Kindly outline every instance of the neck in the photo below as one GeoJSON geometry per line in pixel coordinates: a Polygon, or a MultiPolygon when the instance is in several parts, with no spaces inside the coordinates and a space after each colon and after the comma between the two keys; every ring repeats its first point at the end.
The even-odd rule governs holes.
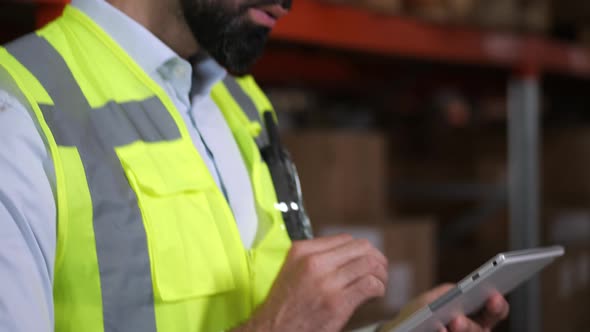
{"type": "Polygon", "coordinates": [[[142,25],[156,36],[180,56],[186,59],[198,53],[199,47],[190,30],[184,18],[180,7],[177,1],[168,1],[156,0],[152,1],[140,0],[106,0],[112,5],[142,25]]]}

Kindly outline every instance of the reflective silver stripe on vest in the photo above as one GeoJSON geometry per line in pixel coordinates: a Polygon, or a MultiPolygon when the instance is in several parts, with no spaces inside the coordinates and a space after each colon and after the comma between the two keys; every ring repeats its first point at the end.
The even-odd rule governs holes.
{"type": "Polygon", "coordinates": [[[155,97],[143,101],[119,104],[111,102],[97,110],[91,108],[64,60],[46,40],[35,35],[30,35],[7,46],[7,50],[36,76],[54,101],[55,106],[39,105],[58,145],[76,147],[80,154],[87,178],[93,205],[93,220],[102,292],[104,328],[106,332],[156,332],[154,298],[146,236],[136,195],[130,187],[114,148],[139,140],[152,142],[180,139],[179,129],[163,104],[155,97]]]}
{"type": "Polygon", "coordinates": [[[237,82],[233,76],[227,75],[223,82],[229,92],[251,122],[257,122],[261,124],[262,129],[259,135],[255,139],[255,140],[260,151],[261,150],[269,145],[269,140],[264,121],[263,120],[254,102],[250,97],[237,82]]]}

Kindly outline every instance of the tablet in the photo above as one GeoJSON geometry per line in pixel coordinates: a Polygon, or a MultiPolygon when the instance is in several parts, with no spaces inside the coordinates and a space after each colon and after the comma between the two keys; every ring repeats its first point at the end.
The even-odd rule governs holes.
{"type": "Polygon", "coordinates": [[[422,308],[394,328],[389,332],[437,332],[443,327],[448,325],[453,319],[461,315],[468,315],[473,314],[481,310],[491,295],[495,292],[505,295],[532,277],[558,257],[564,255],[564,249],[560,246],[550,247],[503,253],[499,254],[457,284],[457,286],[430,304],[422,308]]]}

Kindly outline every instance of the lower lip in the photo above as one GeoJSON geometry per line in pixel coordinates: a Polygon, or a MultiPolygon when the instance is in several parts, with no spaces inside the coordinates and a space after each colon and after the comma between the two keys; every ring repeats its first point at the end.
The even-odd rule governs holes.
{"type": "Polygon", "coordinates": [[[264,11],[259,9],[253,8],[248,9],[248,14],[250,18],[254,23],[271,28],[275,25],[277,20],[269,15],[264,11]]]}

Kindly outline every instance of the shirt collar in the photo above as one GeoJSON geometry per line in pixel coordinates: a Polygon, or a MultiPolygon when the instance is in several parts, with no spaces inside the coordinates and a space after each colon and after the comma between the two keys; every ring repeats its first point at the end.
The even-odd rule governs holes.
{"type": "MultiPolygon", "coordinates": [[[[191,67],[187,60],[183,59],[147,29],[137,22],[104,0],[72,0],[72,5],[86,14],[123,48],[140,67],[150,75],[159,73],[172,63],[183,66],[191,67]]],[[[193,65],[194,69],[193,78],[200,87],[195,92],[201,94],[208,93],[213,86],[227,75],[227,71],[207,55],[198,59],[193,65]]]]}
{"type": "Polygon", "coordinates": [[[212,58],[209,56],[205,56],[200,59],[195,60],[193,63],[193,87],[192,94],[203,95],[208,94],[214,85],[225,78],[228,72],[212,58]]]}

